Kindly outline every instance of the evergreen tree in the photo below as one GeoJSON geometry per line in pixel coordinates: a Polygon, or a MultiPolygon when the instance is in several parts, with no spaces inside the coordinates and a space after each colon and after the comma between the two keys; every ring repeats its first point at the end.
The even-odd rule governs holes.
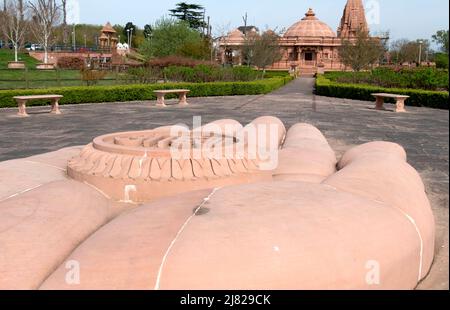
{"type": "Polygon", "coordinates": [[[152,36],[153,30],[152,26],[148,24],[144,26],[144,30],[143,33],[145,38],[148,39],[152,36]]]}
{"type": "Polygon", "coordinates": [[[128,22],[123,29],[123,34],[126,38],[127,37],[129,32],[130,32],[130,34],[136,35],[137,29],[136,24],[135,26],[132,22],[128,22]]]}
{"type": "Polygon", "coordinates": [[[183,2],[177,4],[175,9],[170,10],[171,16],[183,21],[187,22],[191,28],[198,30],[204,29],[206,27],[206,23],[204,21],[204,7],[200,5],[196,4],[191,4],[183,2]]]}

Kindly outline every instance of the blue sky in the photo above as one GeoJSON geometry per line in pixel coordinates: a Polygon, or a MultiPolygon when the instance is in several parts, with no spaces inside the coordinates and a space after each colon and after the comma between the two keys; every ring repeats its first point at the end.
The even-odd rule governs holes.
{"type": "MultiPolygon", "coordinates": [[[[314,9],[318,18],[325,22],[335,30],[338,26],[346,0],[209,0],[193,0],[188,2],[198,3],[206,6],[207,14],[211,16],[212,24],[215,29],[234,28],[242,24],[242,17],[247,11],[249,23],[262,28],[273,28],[282,29],[288,27],[303,17],[309,6],[314,9]]],[[[374,22],[370,26],[373,33],[389,30],[393,39],[406,38],[410,39],[423,38],[430,38],[438,29],[449,29],[449,0],[364,0],[365,5],[374,14],[374,22]],[[378,5],[380,14],[376,14],[378,5]]],[[[141,27],[147,23],[152,23],[160,17],[167,14],[168,10],[174,7],[178,0],[101,0],[71,0],[79,2],[80,12],[80,22],[102,24],[108,21],[114,24],[123,24],[130,20],[141,27]]]]}

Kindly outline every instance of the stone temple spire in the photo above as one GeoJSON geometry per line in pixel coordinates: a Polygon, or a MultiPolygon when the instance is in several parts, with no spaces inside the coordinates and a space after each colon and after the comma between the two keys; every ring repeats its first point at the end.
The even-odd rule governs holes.
{"type": "Polygon", "coordinates": [[[338,37],[345,38],[354,38],[359,30],[365,31],[369,31],[369,29],[365,15],[365,12],[362,0],[348,0],[346,5],[344,11],[340,26],[338,29],[338,37]]]}

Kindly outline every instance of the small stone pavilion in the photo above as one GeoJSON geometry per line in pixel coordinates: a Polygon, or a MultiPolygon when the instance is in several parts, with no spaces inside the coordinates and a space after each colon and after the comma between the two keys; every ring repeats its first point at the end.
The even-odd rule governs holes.
{"type": "Polygon", "coordinates": [[[116,31],[109,22],[102,28],[101,32],[102,32],[100,37],[99,38],[99,42],[100,48],[105,49],[111,49],[115,50],[119,42],[116,31]]]}
{"type": "MultiPolygon", "coordinates": [[[[272,65],[271,69],[282,70],[294,70],[299,69],[302,73],[309,74],[316,73],[322,71],[343,70],[344,68],[338,53],[338,49],[341,45],[343,39],[353,40],[359,30],[369,30],[365,15],[364,7],[361,0],[348,0],[337,33],[326,24],[318,19],[313,9],[309,9],[303,18],[288,29],[279,40],[279,44],[282,51],[282,60],[272,65]]],[[[255,27],[252,32],[243,33],[239,27],[226,36],[220,42],[219,60],[224,64],[231,64],[238,65],[242,64],[242,60],[240,50],[245,41],[245,36],[258,33],[255,27]]]]}

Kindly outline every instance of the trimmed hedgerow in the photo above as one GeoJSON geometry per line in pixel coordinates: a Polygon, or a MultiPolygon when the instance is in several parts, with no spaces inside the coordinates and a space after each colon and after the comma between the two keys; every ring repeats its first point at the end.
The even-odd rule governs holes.
{"type": "MultiPolygon", "coordinates": [[[[449,93],[444,91],[431,91],[412,89],[390,88],[385,88],[376,86],[357,84],[344,84],[333,82],[322,75],[318,75],[316,81],[316,87],[315,92],[317,95],[331,97],[343,98],[367,101],[374,101],[373,93],[390,93],[411,96],[406,102],[407,105],[449,110],[449,93]]],[[[393,102],[393,100],[387,100],[387,102],[393,102]]]]}
{"type": "MultiPolygon", "coordinates": [[[[177,83],[110,86],[70,87],[27,90],[8,90],[0,91],[0,108],[10,107],[14,107],[18,106],[13,97],[16,96],[57,94],[65,96],[60,101],[61,104],[73,104],[90,103],[113,102],[136,101],[152,100],[157,99],[152,91],[163,89],[190,89],[189,97],[224,96],[266,94],[285,85],[293,79],[290,77],[280,77],[275,78],[248,82],[225,82],[203,83],[177,83]]],[[[27,105],[32,106],[45,105],[49,103],[40,99],[35,101],[30,101],[27,105]]]]}

